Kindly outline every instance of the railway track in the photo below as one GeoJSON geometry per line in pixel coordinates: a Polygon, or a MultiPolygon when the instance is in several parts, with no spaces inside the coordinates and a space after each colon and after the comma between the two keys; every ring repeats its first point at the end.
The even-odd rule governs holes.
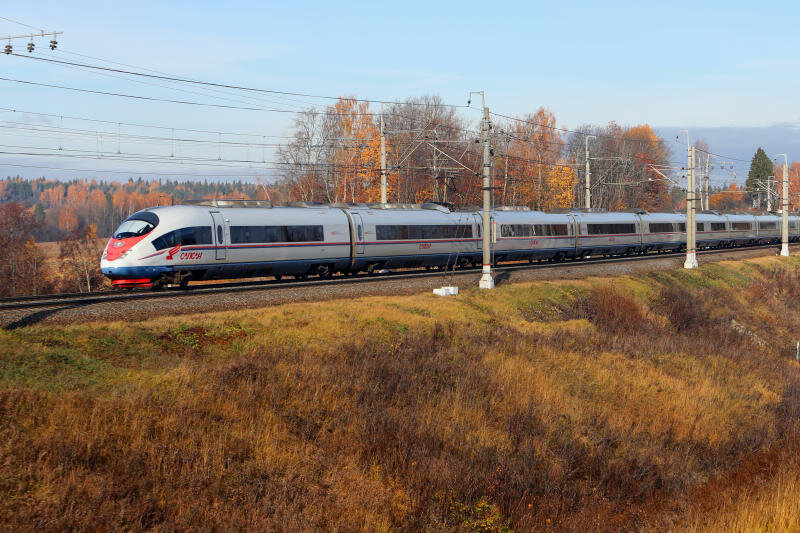
{"type": "MultiPolygon", "coordinates": [[[[160,292],[123,292],[101,291],[89,293],[75,293],[20,297],[14,298],[0,298],[0,312],[42,308],[74,307],[106,302],[160,299],[262,290],[273,290],[297,287],[302,288],[340,284],[374,283],[387,279],[410,279],[440,276],[448,279],[479,273],[481,268],[467,268],[458,270],[404,271],[370,275],[366,274],[325,279],[278,281],[253,281],[193,286],[188,289],[170,288],[160,292]]],[[[603,264],[633,261],[644,261],[674,257],[684,257],[684,252],[678,253],[652,253],[643,255],[606,257],[595,257],[574,261],[530,263],[524,262],[502,264],[493,270],[498,273],[538,269],[556,269],[571,265],[582,265],[594,263],[603,264]]],[[[698,255],[706,255],[751,250],[777,248],[774,244],[736,248],[713,249],[698,251],[698,255]]]]}

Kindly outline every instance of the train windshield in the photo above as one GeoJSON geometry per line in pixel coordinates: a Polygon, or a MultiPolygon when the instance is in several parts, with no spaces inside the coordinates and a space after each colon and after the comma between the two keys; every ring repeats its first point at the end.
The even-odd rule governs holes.
{"type": "Polygon", "coordinates": [[[116,239],[121,239],[144,236],[153,230],[158,224],[159,220],[155,214],[150,212],[144,211],[135,214],[131,216],[122,223],[113,236],[116,239]]]}

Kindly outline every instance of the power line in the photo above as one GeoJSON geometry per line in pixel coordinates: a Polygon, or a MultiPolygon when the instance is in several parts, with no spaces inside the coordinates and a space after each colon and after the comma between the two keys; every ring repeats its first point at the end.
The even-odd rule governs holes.
{"type": "Polygon", "coordinates": [[[199,88],[204,92],[194,91],[185,89],[131,78],[106,72],[98,72],[82,67],[76,66],[62,65],[67,68],[102,76],[153,87],[157,87],[173,91],[222,100],[240,103],[247,105],[253,105],[253,101],[260,104],[260,101],[265,101],[271,104],[286,105],[296,107],[301,107],[296,104],[286,104],[282,102],[262,97],[252,97],[244,95],[234,98],[212,94],[208,94],[208,92],[215,92],[225,94],[229,94],[219,90],[199,88]]]}
{"type": "MultiPolygon", "coordinates": [[[[494,112],[490,112],[491,115],[515,121],[565,133],[573,133],[581,135],[587,135],[586,132],[559,127],[519,118],[494,112]]],[[[606,138],[633,142],[637,142],[659,144],[666,142],[661,139],[656,140],[640,139],[634,139],[612,135],[596,133],[590,134],[600,138],[606,138]]]]}
{"type": "MultiPolygon", "coordinates": [[[[307,110],[303,111],[258,107],[248,107],[178,100],[127,94],[70,87],[31,81],[0,77],[0,81],[4,81],[28,85],[39,86],[92,94],[96,94],[147,101],[151,101],[217,108],[251,111],[258,111],[296,114],[305,113],[313,115],[326,116],[380,116],[381,113],[348,111],[339,113],[327,111],[323,112],[307,110]]],[[[461,130],[461,128],[456,128],[445,125],[440,125],[441,128],[461,130]]],[[[403,116],[403,115],[388,113],[383,116],[403,116]]]]}
{"type": "MultiPolygon", "coordinates": [[[[68,50],[58,49],[57,52],[73,55],[85,58],[112,64],[138,69],[163,75],[170,76],[170,74],[164,72],[143,67],[114,61],[69,51],[68,50]]],[[[275,97],[279,99],[311,106],[316,106],[320,104],[314,104],[314,103],[276,95],[275,97]]],[[[210,91],[217,92],[223,94],[231,94],[224,91],[216,89],[207,89],[210,91]]]]}
{"type": "Polygon", "coordinates": [[[40,31],[45,31],[41,28],[35,27],[22,22],[17,21],[9,18],[0,16],[0,19],[8,21],[22,26],[40,31]]]}
{"type": "Polygon", "coordinates": [[[216,104],[195,102],[160,98],[109,92],[77,88],[37,82],[0,77],[0,80],[5,81],[23,84],[68,90],[72,91],[133,99],[148,101],[156,101],[189,105],[219,108],[253,111],[263,111],[289,113],[296,113],[296,111],[250,107],[233,106],[221,104],[216,104]]]}
{"type": "MultiPolygon", "coordinates": [[[[2,163],[3,166],[13,167],[30,168],[49,170],[69,171],[80,172],[107,173],[132,174],[168,175],[181,176],[204,177],[241,177],[239,178],[249,177],[257,173],[243,174],[209,174],[205,173],[201,174],[181,173],[151,172],[143,172],[140,170],[135,171],[117,170],[80,169],[71,167],[56,167],[36,165],[30,165],[10,163],[2,163]]],[[[262,169],[253,169],[257,171],[262,169]]]]}
{"type": "MultiPolygon", "coordinates": [[[[0,119],[0,127],[15,131],[27,131],[55,135],[69,134],[79,136],[95,138],[101,136],[112,140],[122,138],[135,141],[166,141],[172,143],[190,143],[235,146],[247,148],[281,147],[285,144],[275,143],[241,142],[231,141],[196,139],[177,137],[162,137],[93,130],[74,128],[62,128],[22,122],[4,121],[0,119]],[[9,124],[12,126],[6,126],[2,124],[9,124]]],[[[311,148],[317,148],[327,146],[333,146],[336,139],[328,143],[307,145],[311,148]]],[[[352,138],[347,141],[368,141],[372,138],[352,138]]],[[[346,149],[361,148],[361,145],[355,146],[345,146],[340,147],[346,149]]]]}
{"type": "Polygon", "coordinates": [[[710,156],[718,157],[718,158],[726,160],[731,160],[741,162],[746,162],[744,163],[750,162],[750,160],[742,159],[729,156],[720,155],[712,152],[708,151],[695,147],[696,151],[704,153],[710,156]]]}
{"type": "Polygon", "coordinates": [[[136,127],[182,131],[187,132],[217,134],[235,136],[247,136],[290,139],[293,137],[287,136],[266,135],[262,134],[224,131],[195,129],[158,125],[134,123],[118,121],[103,120],[69,115],[62,115],[50,113],[36,112],[11,108],[4,108],[0,107],[0,111],[5,111],[15,113],[21,113],[73,120],[101,123],[113,125],[122,125],[136,127]]]}
{"type": "Polygon", "coordinates": [[[29,56],[15,53],[14,56],[27,59],[77,66],[93,69],[115,72],[137,76],[201,85],[254,92],[322,99],[333,100],[337,101],[342,100],[348,101],[398,105],[416,105],[428,107],[469,108],[465,105],[441,104],[404,102],[385,100],[374,100],[350,97],[341,97],[292,92],[248,87],[182,78],[174,76],[151,74],[88,64],[41,57],[29,56]]]}
{"type": "Polygon", "coordinates": [[[134,161],[136,162],[149,163],[154,162],[172,164],[193,164],[197,166],[244,168],[267,168],[275,170],[284,170],[288,167],[297,166],[302,167],[339,169],[365,171],[373,171],[378,170],[363,165],[332,163],[303,163],[298,165],[292,162],[272,161],[263,161],[243,159],[223,159],[180,157],[176,158],[159,154],[154,154],[131,152],[111,152],[95,150],[67,149],[58,150],[53,148],[46,147],[0,144],[1,147],[23,150],[44,150],[50,152],[0,152],[1,154],[14,155],[56,157],[134,161]],[[227,165],[223,163],[245,163],[259,165],[277,165],[275,166],[243,167],[239,165],[227,165]]]}

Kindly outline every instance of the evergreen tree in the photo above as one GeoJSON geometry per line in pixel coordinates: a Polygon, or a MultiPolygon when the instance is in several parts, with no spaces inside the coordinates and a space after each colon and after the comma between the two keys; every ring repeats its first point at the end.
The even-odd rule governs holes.
{"type": "Polygon", "coordinates": [[[759,147],[752,159],[746,182],[746,189],[751,198],[757,196],[759,181],[764,180],[768,177],[773,175],[773,163],[763,149],[759,147]]]}
{"type": "Polygon", "coordinates": [[[45,212],[43,206],[39,201],[34,205],[33,212],[34,219],[38,225],[42,225],[45,220],[45,212]]]}

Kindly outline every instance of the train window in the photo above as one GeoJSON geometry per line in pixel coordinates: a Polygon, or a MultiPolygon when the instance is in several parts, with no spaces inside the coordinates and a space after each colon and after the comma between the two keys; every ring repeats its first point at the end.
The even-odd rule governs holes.
{"type": "Polygon", "coordinates": [[[733,222],[732,225],[732,229],[737,230],[751,230],[753,225],[749,222],[733,222]]]}
{"type": "Polygon", "coordinates": [[[759,222],[759,229],[766,230],[773,229],[771,230],[777,229],[777,222],[759,222]]]}
{"type": "Polygon", "coordinates": [[[359,241],[362,241],[363,239],[363,232],[362,225],[358,224],[360,225],[357,225],[357,236],[359,241]]]}
{"type": "Polygon", "coordinates": [[[587,224],[588,234],[591,235],[618,234],[636,233],[635,224],[631,223],[615,223],[611,224],[587,224]]]}
{"type": "Polygon", "coordinates": [[[699,222],[701,223],[696,223],[696,231],[703,232],[705,231],[705,223],[699,222]]]}
{"type": "Polygon", "coordinates": [[[223,243],[223,234],[222,227],[223,226],[219,225],[217,227],[217,242],[219,243],[223,243]]]}
{"type": "Polygon", "coordinates": [[[727,228],[725,228],[725,223],[723,222],[712,222],[711,225],[711,231],[723,231],[727,228]]]}
{"type": "Polygon", "coordinates": [[[472,237],[472,225],[454,225],[445,224],[441,225],[376,225],[376,238],[379,240],[420,240],[443,239],[468,238],[472,237]]]}
{"type": "Polygon", "coordinates": [[[323,226],[317,225],[309,225],[305,226],[286,226],[287,240],[289,242],[299,242],[320,241],[324,241],[324,237],[323,226]]]}
{"type": "Polygon", "coordinates": [[[230,235],[231,243],[239,244],[254,243],[295,242],[324,241],[324,235],[323,226],[319,225],[314,225],[302,226],[299,225],[295,226],[230,226],[230,235]]]}
{"type": "Polygon", "coordinates": [[[502,224],[501,227],[501,237],[526,237],[534,235],[534,229],[532,225],[526,224],[502,224]]]}
{"type": "Polygon", "coordinates": [[[112,237],[116,239],[120,239],[143,236],[149,233],[158,225],[159,221],[158,216],[151,212],[143,211],[145,212],[136,213],[124,220],[112,237]]]}
{"type": "Polygon", "coordinates": [[[674,231],[674,227],[672,223],[649,223],[649,233],[670,233],[674,231]]]}
{"type": "Polygon", "coordinates": [[[539,236],[557,236],[568,235],[568,226],[565,224],[536,224],[535,227],[535,234],[539,236]]]}
{"type": "Polygon", "coordinates": [[[680,223],[676,226],[678,226],[678,231],[681,232],[686,232],[686,224],[684,223],[680,223]]]}
{"type": "Polygon", "coordinates": [[[169,232],[152,241],[156,250],[160,250],[173,247],[179,245],[190,245],[211,244],[211,227],[207,226],[201,226],[197,227],[191,227],[183,228],[169,232]]]}

